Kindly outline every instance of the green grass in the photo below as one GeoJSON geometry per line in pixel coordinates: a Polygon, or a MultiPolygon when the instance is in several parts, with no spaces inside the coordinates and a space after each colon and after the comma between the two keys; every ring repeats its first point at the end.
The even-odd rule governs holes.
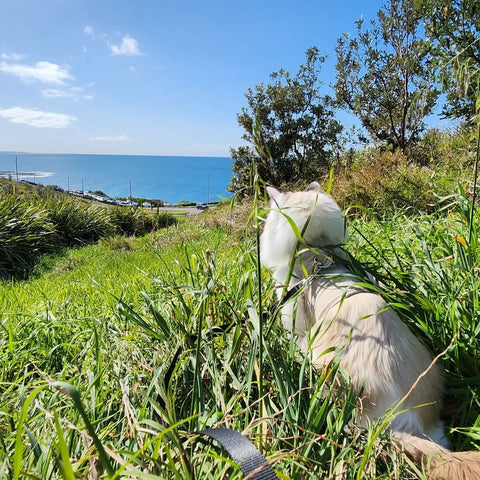
{"type": "Polygon", "coordinates": [[[0,277],[26,277],[31,273],[31,269],[42,255],[51,252],[56,252],[66,247],[82,246],[119,235],[134,235],[139,236],[178,223],[174,217],[166,213],[158,213],[148,214],[140,209],[100,206],[94,203],[38,186],[29,188],[17,182],[4,180],[0,185],[0,277]]]}
{"type": "MultiPolygon", "coordinates": [[[[328,478],[419,478],[410,464],[391,447],[387,434],[374,424],[366,433],[355,429],[356,398],[346,377],[335,363],[316,371],[267,309],[275,301],[273,283],[268,272],[258,271],[254,219],[221,208],[141,238],[122,236],[43,257],[28,280],[4,280],[0,288],[0,477],[41,479],[106,478],[242,478],[240,471],[219,449],[203,445],[191,431],[205,427],[228,426],[248,435],[266,456],[281,479],[328,478]],[[230,331],[209,340],[203,335],[211,326],[234,322],[230,331]],[[177,347],[183,345],[171,382],[166,386],[163,380],[177,347]],[[191,334],[201,334],[199,343],[189,340],[191,334]],[[246,233],[232,224],[249,225],[246,233]],[[268,312],[260,322],[261,310],[268,312]],[[263,303],[260,309],[259,284],[263,303]]],[[[476,448],[480,418],[478,333],[480,328],[478,297],[480,254],[478,239],[478,210],[470,223],[469,202],[459,194],[446,211],[414,217],[400,212],[381,222],[370,216],[354,218],[349,250],[375,274],[386,297],[435,355],[452,344],[444,358],[448,395],[453,395],[454,405],[447,405],[447,425],[454,428],[451,441],[456,448],[476,448]]]]}

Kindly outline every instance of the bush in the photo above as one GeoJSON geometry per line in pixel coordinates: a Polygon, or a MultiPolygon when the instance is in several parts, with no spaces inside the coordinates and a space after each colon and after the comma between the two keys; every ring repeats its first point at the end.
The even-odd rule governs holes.
{"type": "Polygon", "coordinates": [[[148,214],[137,208],[122,207],[124,208],[114,208],[110,214],[110,219],[115,229],[115,233],[121,235],[134,235],[141,236],[161,228],[176,224],[177,220],[172,216],[166,213],[158,213],[155,215],[148,214]]]}
{"type": "Polygon", "coordinates": [[[38,255],[52,249],[55,230],[47,212],[36,205],[29,205],[23,201],[19,201],[15,195],[5,194],[0,197],[0,277],[15,275],[24,275],[38,255]]]}
{"type": "Polygon", "coordinates": [[[128,208],[115,208],[98,206],[64,194],[58,194],[47,189],[37,189],[30,191],[23,189],[15,193],[16,183],[7,184],[3,192],[0,192],[0,277],[25,276],[33,266],[39,255],[58,250],[65,247],[72,247],[96,242],[101,239],[118,235],[143,235],[150,232],[176,223],[176,219],[172,216],[164,213],[149,215],[141,211],[128,208]]]}
{"type": "Polygon", "coordinates": [[[45,209],[49,211],[49,216],[56,229],[56,238],[59,245],[68,247],[95,242],[102,238],[112,235],[114,231],[107,208],[101,207],[91,204],[85,203],[76,199],[61,195],[63,196],[48,196],[44,201],[45,209]]]}
{"type": "Polygon", "coordinates": [[[154,218],[156,223],[156,229],[165,228],[169,226],[175,225],[179,222],[178,221],[175,217],[170,214],[163,212],[164,213],[157,212],[157,213],[154,218]]]}
{"type": "Polygon", "coordinates": [[[410,208],[416,211],[430,212],[435,209],[437,202],[437,194],[444,194],[436,189],[435,180],[435,173],[427,167],[414,164],[400,153],[385,152],[370,158],[361,157],[347,167],[343,167],[334,178],[334,185],[335,197],[343,208],[357,206],[372,209],[380,215],[391,213],[396,209],[403,209],[410,208]]]}
{"type": "Polygon", "coordinates": [[[409,155],[414,160],[416,164],[433,168],[438,172],[451,173],[451,169],[458,170],[465,166],[470,166],[472,158],[469,153],[475,151],[475,135],[469,128],[465,127],[458,130],[448,131],[441,131],[437,129],[431,129],[426,132],[420,142],[410,150],[409,155]]]}

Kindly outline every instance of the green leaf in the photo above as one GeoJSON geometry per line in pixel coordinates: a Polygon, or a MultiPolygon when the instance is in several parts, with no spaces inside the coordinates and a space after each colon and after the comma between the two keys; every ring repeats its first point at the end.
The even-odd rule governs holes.
{"type": "Polygon", "coordinates": [[[115,474],[109,458],[87,414],[82,403],[79,391],[74,387],[66,382],[57,381],[50,384],[71,399],[75,407],[80,414],[89,434],[92,438],[98,454],[101,464],[110,475],[115,474]]]}
{"type": "Polygon", "coordinates": [[[57,448],[60,454],[61,462],[61,467],[62,475],[65,480],[75,480],[75,475],[71,464],[69,452],[66,443],[61,425],[56,411],[54,411],[54,420],[56,429],[57,437],[57,448]]]}

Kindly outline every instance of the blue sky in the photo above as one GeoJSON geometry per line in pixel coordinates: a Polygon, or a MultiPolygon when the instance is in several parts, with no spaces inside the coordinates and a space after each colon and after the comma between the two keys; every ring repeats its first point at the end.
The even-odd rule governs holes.
{"type": "Polygon", "coordinates": [[[269,80],[269,74],[282,68],[294,73],[304,61],[306,49],[317,45],[321,53],[329,56],[322,72],[322,79],[327,85],[335,80],[335,42],[340,33],[355,31],[354,21],[360,18],[371,19],[382,5],[381,1],[338,0],[334,1],[308,0],[52,0],[2,0],[0,4],[0,151],[20,151],[38,153],[85,153],[228,156],[230,148],[242,144],[242,131],[236,121],[236,115],[246,103],[244,95],[248,88],[269,80]]]}

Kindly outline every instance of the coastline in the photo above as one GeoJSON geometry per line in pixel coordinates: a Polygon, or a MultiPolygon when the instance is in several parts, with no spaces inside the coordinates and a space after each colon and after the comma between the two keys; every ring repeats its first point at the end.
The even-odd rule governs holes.
{"type": "Polygon", "coordinates": [[[0,173],[6,178],[30,181],[35,184],[56,185],[64,190],[92,192],[101,191],[113,198],[140,198],[162,200],[175,205],[184,201],[191,203],[217,201],[231,196],[227,189],[232,177],[232,159],[228,157],[147,156],[139,155],[125,155],[121,156],[77,154],[68,155],[58,154],[51,155],[22,153],[17,155],[18,166],[15,158],[12,154],[0,152],[0,173]]]}
{"type": "Polygon", "coordinates": [[[19,187],[34,189],[37,191],[45,189],[50,189],[54,191],[75,197],[93,204],[101,205],[105,207],[111,206],[121,208],[128,207],[142,210],[149,213],[160,212],[169,213],[174,216],[198,215],[207,209],[211,209],[216,207],[218,202],[210,202],[207,207],[205,202],[181,202],[178,204],[172,204],[158,200],[140,199],[137,203],[134,198],[126,200],[113,199],[107,196],[102,196],[91,193],[83,193],[76,191],[66,191],[57,186],[46,186],[40,183],[36,183],[24,180],[17,180],[11,176],[6,177],[0,173],[0,192],[3,185],[12,185],[18,184],[19,187]]]}

